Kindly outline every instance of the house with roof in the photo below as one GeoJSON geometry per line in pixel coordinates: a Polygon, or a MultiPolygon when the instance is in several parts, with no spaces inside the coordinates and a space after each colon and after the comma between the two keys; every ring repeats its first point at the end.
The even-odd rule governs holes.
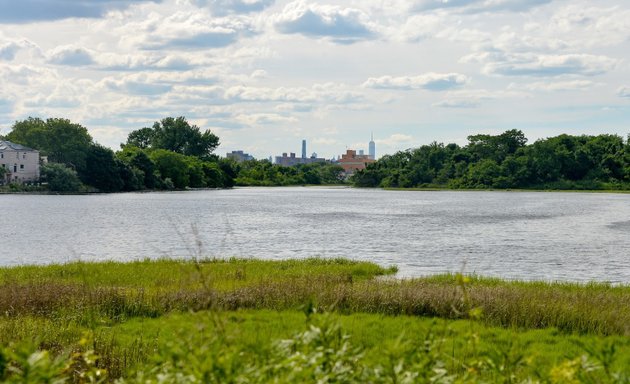
{"type": "Polygon", "coordinates": [[[40,176],[40,158],[39,151],[8,141],[0,140],[0,165],[4,170],[0,169],[0,184],[13,183],[35,182],[39,180],[40,176]]]}

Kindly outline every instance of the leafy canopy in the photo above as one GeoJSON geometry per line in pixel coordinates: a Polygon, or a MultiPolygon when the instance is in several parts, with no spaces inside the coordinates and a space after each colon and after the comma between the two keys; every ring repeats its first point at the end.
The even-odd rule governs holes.
{"type": "Polygon", "coordinates": [[[212,152],[219,146],[219,138],[209,130],[202,132],[198,126],[189,124],[185,117],[167,117],[158,122],[155,122],[151,128],[146,127],[134,131],[129,134],[126,145],[134,146],[143,149],[162,149],[188,156],[193,156],[205,160],[212,158],[212,152]]]}

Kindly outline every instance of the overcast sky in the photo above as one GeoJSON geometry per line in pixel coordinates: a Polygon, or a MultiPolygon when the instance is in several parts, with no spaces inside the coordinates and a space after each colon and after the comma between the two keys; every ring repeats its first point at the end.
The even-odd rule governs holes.
{"type": "Polygon", "coordinates": [[[117,150],[129,132],[168,116],[186,116],[191,122],[217,133],[222,143],[218,153],[241,149],[261,159],[284,152],[300,152],[302,138],[308,139],[308,151],[326,157],[340,155],[346,148],[365,149],[373,131],[378,156],[436,141],[465,144],[467,135],[479,133],[497,134],[509,129],[521,129],[530,140],[562,134],[630,133],[630,0],[349,0],[343,1],[215,0],[0,0],[0,134],[8,133],[13,122],[28,117],[66,117],[87,127],[97,142],[117,150]]]}

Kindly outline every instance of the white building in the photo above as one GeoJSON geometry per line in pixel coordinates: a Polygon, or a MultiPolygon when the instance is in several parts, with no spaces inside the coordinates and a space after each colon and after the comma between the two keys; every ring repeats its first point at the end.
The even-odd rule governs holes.
{"type": "Polygon", "coordinates": [[[39,151],[17,144],[7,141],[0,140],[0,167],[4,168],[4,178],[0,173],[0,184],[5,183],[12,183],[35,182],[39,180],[40,176],[40,160],[39,151]]]}

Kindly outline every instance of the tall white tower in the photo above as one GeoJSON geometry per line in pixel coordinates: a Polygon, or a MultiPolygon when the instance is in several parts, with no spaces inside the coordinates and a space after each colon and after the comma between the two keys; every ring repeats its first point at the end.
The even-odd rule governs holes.
{"type": "Polygon", "coordinates": [[[375,159],[376,154],[375,149],[375,143],[373,139],[373,133],[372,131],[371,138],[371,139],[369,143],[369,155],[370,159],[376,160],[375,159]]]}

